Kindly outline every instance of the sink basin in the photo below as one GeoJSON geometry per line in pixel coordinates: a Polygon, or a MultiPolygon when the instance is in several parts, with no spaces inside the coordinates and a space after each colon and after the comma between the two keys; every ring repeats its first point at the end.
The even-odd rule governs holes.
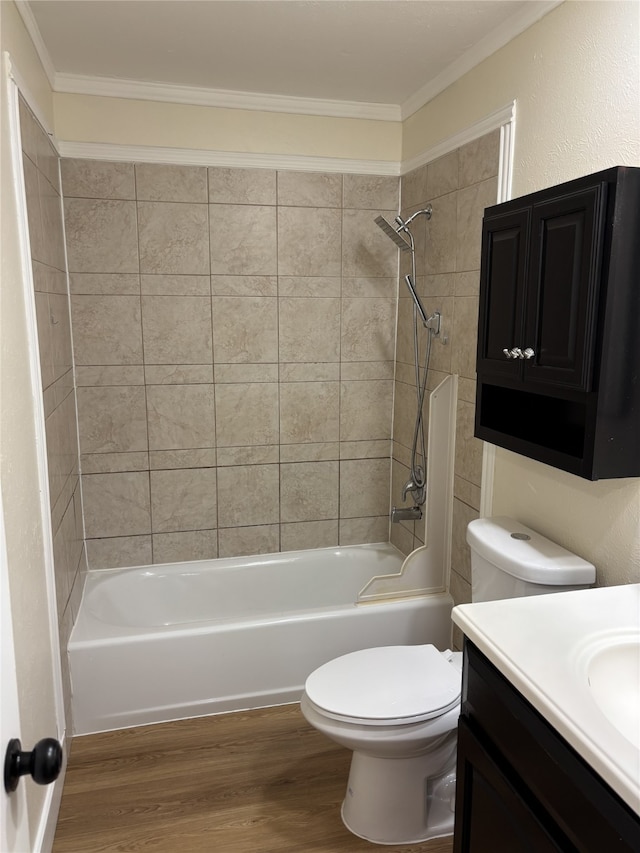
{"type": "Polygon", "coordinates": [[[603,639],[590,656],[586,665],[586,674],[591,696],[600,710],[610,723],[636,748],[640,748],[640,635],[603,639]]]}

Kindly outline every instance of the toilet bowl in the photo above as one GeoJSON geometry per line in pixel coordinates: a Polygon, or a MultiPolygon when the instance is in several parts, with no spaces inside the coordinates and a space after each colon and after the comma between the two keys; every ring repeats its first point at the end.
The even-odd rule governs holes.
{"type": "Polygon", "coordinates": [[[308,722],[331,739],[354,751],[342,812],[343,823],[355,834],[367,840],[382,844],[415,843],[452,832],[455,788],[456,729],[460,709],[461,653],[439,652],[433,645],[372,648],[347,654],[320,667],[308,677],[301,701],[301,710],[308,722]]]}
{"type": "MultiPolygon", "coordinates": [[[[308,722],[331,739],[354,751],[342,812],[343,822],[353,833],[372,842],[382,844],[410,844],[453,833],[457,731],[460,698],[462,658],[461,653],[440,652],[432,645],[372,648],[352,653],[324,664],[307,678],[300,708],[308,722]]],[[[595,583],[595,567],[535,531],[508,517],[474,519],[467,527],[467,539],[471,551],[472,601],[495,600],[575,589],[595,583]]]]}

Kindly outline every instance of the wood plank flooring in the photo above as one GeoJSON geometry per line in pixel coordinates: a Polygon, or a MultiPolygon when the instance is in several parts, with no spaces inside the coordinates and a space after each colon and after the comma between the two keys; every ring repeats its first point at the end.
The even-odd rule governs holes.
{"type": "Polygon", "coordinates": [[[76,738],[72,743],[53,853],[102,853],[108,851],[163,853],[359,853],[376,850],[403,853],[452,853],[451,837],[403,847],[373,845],[352,835],[344,826],[339,815],[349,768],[350,752],[332,743],[306,723],[297,704],[181,721],[76,738]]]}

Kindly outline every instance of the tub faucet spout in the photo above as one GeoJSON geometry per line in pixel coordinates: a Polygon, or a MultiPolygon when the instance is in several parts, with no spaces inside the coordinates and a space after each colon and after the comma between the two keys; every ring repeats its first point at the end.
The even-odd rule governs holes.
{"type": "Polygon", "coordinates": [[[391,512],[391,519],[392,523],[396,523],[402,521],[420,520],[422,517],[422,511],[421,507],[416,505],[411,507],[399,507],[393,506],[391,512]]]}

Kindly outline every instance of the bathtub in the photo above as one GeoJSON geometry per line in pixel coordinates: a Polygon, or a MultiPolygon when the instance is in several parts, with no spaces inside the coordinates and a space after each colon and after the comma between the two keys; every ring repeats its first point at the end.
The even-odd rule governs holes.
{"type": "Polygon", "coordinates": [[[79,613],[68,646],[75,734],[85,734],[145,724],[299,701],[306,676],[319,665],[339,655],[375,645],[432,643],[443,650],[450,643],[452,599],[444,592],[376,603],[358,603],[358,594],[374,576],[399,572],[404,558],[389,543],[281,553],[247,558],[221,559],[92,572],[88,574],[79,613]]]}

